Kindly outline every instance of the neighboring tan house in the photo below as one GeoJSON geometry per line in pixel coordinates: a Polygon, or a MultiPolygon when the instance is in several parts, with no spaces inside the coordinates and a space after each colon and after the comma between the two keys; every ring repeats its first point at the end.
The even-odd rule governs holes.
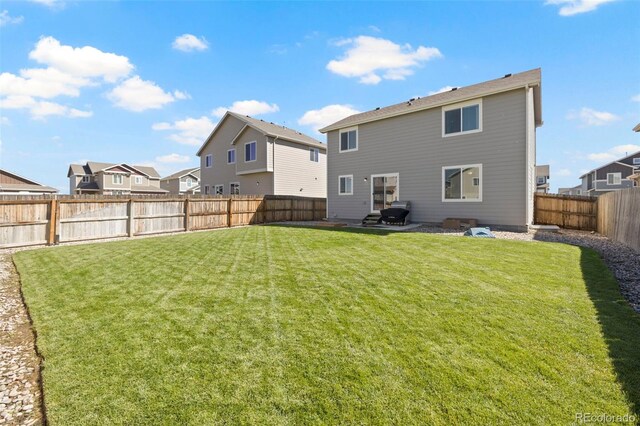
{"type": "Polygon", "coordinates": [[[596,196],[608,192],[633,187],[637,184],[629,177],[640,170],[640,151],[637,152],[592,170],[580,176],[582,183],[581,187],[583,195],[589,195],[596,196]]]}
{"type": "Polygon", "coordinates": [[[68,176],[70,180],[70,194],[90,194],[113,195],[148,194],[167,194],[167,190],[160,188],[160,176],[153,167],[110,163],[89,162],[84,165],[71,164],[68,171],[68,176]]]}
{"type": "Polygon", "coordinates": [[[168,191],[172,194],[200,194],[200,187],[199,183],[200,179],[200,168],[188,168],[165,177],[160,180],[160,187],[168,191]]]}
{"type": "Polygon", "coordinates": [[[3,169],[0,169],[0,195],[33,195],[54,194],[59,191],[56,189],[39,183],[3,169]]]}
{"type": "Polygon", "coordinates": [[[541,70],[536,69],[422,98],[411,99],[398,104],[350,116],[319,130],[328,136],[328,182],[327,215],[330,220],[356,220],[389,207],[393,200],[411,201],[411,220],[415,222],[439,223],[448,218],[472,218],[484,225],[496,225],[517,230],[526,230],[533,220],[533,200],[536,189],[536,128],[542,125],[541,96],[541,70]]]}
{"type": "Polygon", "coordinates": [[[539,193],[548,193],[550,187],[549,183],[550,175],[550,169],[549,165],[540,165],[536,167],[536,183],[537,187],[536,191],[539,193]]]}
{"type": "Polygon", "coordinates": [[[580,185],[570,188],[559,188],[558,190],[558,194],[561,195],[583,195],[582,192],[582,185],[580,185]]]}
{"type": "Polygon", "coordinates": [[[326,197],[326,145],[300,132],[272,123],[228,111],[220,121],[197,153],[201,160],[201,193],[217,195],[240,194],[255,194],[294,195],[310,197],[326,197]]]}

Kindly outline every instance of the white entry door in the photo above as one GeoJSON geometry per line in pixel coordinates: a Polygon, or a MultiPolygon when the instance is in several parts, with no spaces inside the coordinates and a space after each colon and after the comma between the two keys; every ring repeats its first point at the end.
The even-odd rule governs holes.
{"type": "Polygon", "coordinates": [[[389,208],[392,202],[399,200],[399,177],[398,173],[394,173],[388,174],[371,175],[371,212],[378,213],[383,209],[389,208]]]}

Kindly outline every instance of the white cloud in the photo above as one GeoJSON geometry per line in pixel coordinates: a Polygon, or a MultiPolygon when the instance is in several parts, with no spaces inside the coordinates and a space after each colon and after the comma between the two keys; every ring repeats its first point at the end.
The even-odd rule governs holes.
{"type": "Polygon", "coordinates": [[[85,118],[93,116],[93,112],[89,111],[84,111],[73,108],[53,102],[37,100],[29,96],[21,96],[9,96],[0,100],[0,108],[5,109],[28,109],[34,119],[43,119],[49,116],[65,116],[71,118],[85,118]]]}
{"type": "Polygon", "coordinates": [[[627,144],[615,146],[605,152],[587,154],[587,158],[590,160],[596,162],[613,161],[635,152],[640,151],[640,145],[627,144]]]}
{"type": "Polygon", "coordinates": [[[349,46],[342,59],[330,60],[326,67],[329,71],[342,76],[359,78],[359,82],[365,84],[378,84],[382,79],[393,80],[403,80],[414,72],[414,68],[431,59],[442,57],[441,53],[437,48],[420,46],[415,50],[408,44],[400,45],[386,39],[367,36],[359,36],[355,38],[340,40],[334,43],[337,46],[349,46]]]}
{"type": "Polygon", "coordinates": [[[11,125],[11,122],[8,117],[2,116],[0,116],[0,124],[3,125],[11,125]]]}
{"type": "Polygon", "coordinates": [[[637,95],[632,97],[631,100],[634,102],[640,102],[640,94],[637,95]]]}
{"type": "Polygon", "coordinates": [[[182,120],[176,120],[173,124],[165,122],[156,123],[152,125],[152,130],[162,131],[173,130],[177,132],[172,134],[167,137],[176,142],[183,144],[197,146],[202,145],[213,129],[215,125],[208,117],[204,116],[198,118],[193,118],[189,117],[182,120]]]}
{"type": "Polygon", "coordinates": [[[150,109],[157,109],[161,108],[167,104],[175,101],[177,99],[170,93],[165,91],[154,82],[142,80],[139,76],[134,76],[121,83],[108,93],[107,97],[117,106],[124,109],[136,112],[140,112],[150,109]]]}
{"type": "Polygon", "coordinates": [[[183,91],[175,90],[173,94],[173,96],[177,99],[182,100],[191,99],[191,95],[188,93],[183,91]]]}
{"type": "Polygon", "coordinates": [[[381,32],[380,28],[374,25],[369,25],[368,28],[370,30],[373,32],[379,33],[381,32]]]}
{"type": "Polygon", "coordinates": [[[616,0],[547,0],[545,4],[550,5],[555,5],[560,6],[559,15],[564,16],[572,16],[578,14],[592,11],[597,9],[600,5],[612,2],[616,0]]]}
{"type": "Polygon", "coordinates": [[[204,37],[199,38],[191,34],[183,34],[175,39],[171,46],[175,49],[186,52],[197,51],[202,51],[208,49],[208,43],[204,37]]]}
{"type": "Polygon", "coordinates": [[[351,105],[332,104],[324,107],[320,109],[307,111],[298,121],[298,124],[311,127],[316,131],[321,128],[322,128],[349,116],[360,112],[352,107],[351,105]]]}
{"type": "Polygon", "coordinates": [[[429,96],[445,92],[448,92],[455,88],[455,86],[445,86],[435,91],[432,91],[428,92],[428,94],[429,96]]]}
{"type": "Polygon", "coordinates": [[[563,169],[559,169],[556,173],[555,171],[555,175],[563,177],[570,176],[571,176],[572,172],[569,169],[565,168],[561,168],[563,169]]]}
{"type": "Polygon", "coordinates": [[[236,101],[231,106],[225,107],[221,107],[215,108],[212,112],[212,116],[221,117],[225,114],[227,110],[243,115],[254,116],[271,113],[278,112],[279,108],[277,104],[270,104],[266,102],[254,100],[246,100],[242,101],[236,101]]]}
{"type": "Polygon", "coordinates": [[[61,45],[59,41],[52,37],[43,37],[37,43],[35,49],[29,53],[29,57],[39,63],[45,64],[61,71],[77,77],[100,77],[109,82],[113,82],[130,74],[134,68],[127,57],[105,52],[90,46],[76,48],[66,45],[61,45]]]}
{"type": "Polygon", "coordinates": [[[610,124],[616,121],[620,120],[620,117],[612,113],[601,111],[597,111],[590,108],[583,107],[580,111],[570,111],[567,115],[567,119],[574,120],[580,120],[584,125],[589,126],[601,126],[610,124]]]}
{"type": "Polygon", "coordinates": [[[22,23],[24,19],[23,16],[19,16],[15,17],[10,16],[8,10],[3,10],[0,14],[0,27],[11,24],[18,24],[22,23]]]}
{"type": "Polygon", "coordinates": [[[31,96],[50,99],[61,95],[75,97],[79,96],[81,87],[92,85],[91,80],[62,72],[54,68],[34,68],[20,70],[20,76],[9,73],[4,73],[0,74],[0,95],[5,96],[18,95],[31,96]]]}
{"type": "Polygon", "coordinates": [[[61,0],[29,0],[29,1],[47,6],[48,7],[60,7],[64,5],[64,2],[61,0]]]}
{"type": "Polygon", "coordinates": [[[156,161],[162,163],[186,163],[190,161],[190,157],[185,155],[181,155],[174,153],[166,155],[162,156],[159,156],[155,158],[156,161]]]}

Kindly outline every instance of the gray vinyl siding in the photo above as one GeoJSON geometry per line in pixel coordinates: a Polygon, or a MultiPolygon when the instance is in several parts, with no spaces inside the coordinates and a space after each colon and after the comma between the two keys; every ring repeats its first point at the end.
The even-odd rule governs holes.
{"type": "Polygon", "coordinates": [[[326,197],[327,193],[326,185],[327,185],[326,175],[327,171],[326,150],[322,149],[319,150],[319,162],[314,162],[310,161],[310,147],[303,145],[282,140],[275,141],[274,156],[274,166],[275,194],[280,195],[293,195],[311,197],[326,197]]]}
{"type": "Polygon", "coordinates": [[[160,182],[160,187],[163,189],[168,190],[170,194],[179,194],[180,192],[180,181],[178,178],[174,178],[176,179],[162,180],[160,182]]]}
{"type": "MultiPolygon", "coordinates": [[[[238,138],[235,143],[236,153],[236,173],[250,172],[256,170],[267,171],[267,138],[261,133],[252,128],[246,128],[238,138]],[[256,141],[256,161],[245,162],[245,144],[256,141]]],[[[226,164],[226,154],[224,160],[226,164]]]]}
{"type": "Polygon", "coordinates": [[[477,218],[481,224],[509,226],[522,228],[527,226],[527,193],[532,177],[528,177],[526,142],[526,91],[519,89],[482,98],[482,132],[442,138],[442,108],[435,108],[364,124],[358,126],[358,151],[339,153],[338,130],[328,133],[328,218],[333,219],[361,219],[371,211],[371,174],[399,173],[399,195],[401,200],[412,201],[412,220],[416,222],[440,222],[448,217],[477,218]],[[482,202],[442,202],[442,166],[482,164],[482,202]],[[338,195],[338,179],[339,175],[353,175],[353,195],[338,195]]]}

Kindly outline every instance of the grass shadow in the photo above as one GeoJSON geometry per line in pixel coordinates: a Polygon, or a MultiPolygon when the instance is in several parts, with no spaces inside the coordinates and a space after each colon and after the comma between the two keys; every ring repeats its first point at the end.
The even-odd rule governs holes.
{"type": "Polygon", "coordinates": [[[632,413],[638,418],[640,414],[640,315],[633,310],[621,294],[615,279],[609,268],[603,268],[598,254],[593,250],[581,247],[581,268],[589,296],[597,311],[598,319],[608,347],[610,359],[615,369],[618,379],[632,408],[632,413]]]}
{"type": "Polygon", "coordinates": [[[262,226],[268,226],[290,228],[296,228],[309,229],[356,234],[362,234],[384,236],[391,234],[407,232],[408,231],[401,231],[379,228],[361,228],[349,226],[320,226],[311,224],[307,225],[274,223],[269,223],[262,226]]]}

